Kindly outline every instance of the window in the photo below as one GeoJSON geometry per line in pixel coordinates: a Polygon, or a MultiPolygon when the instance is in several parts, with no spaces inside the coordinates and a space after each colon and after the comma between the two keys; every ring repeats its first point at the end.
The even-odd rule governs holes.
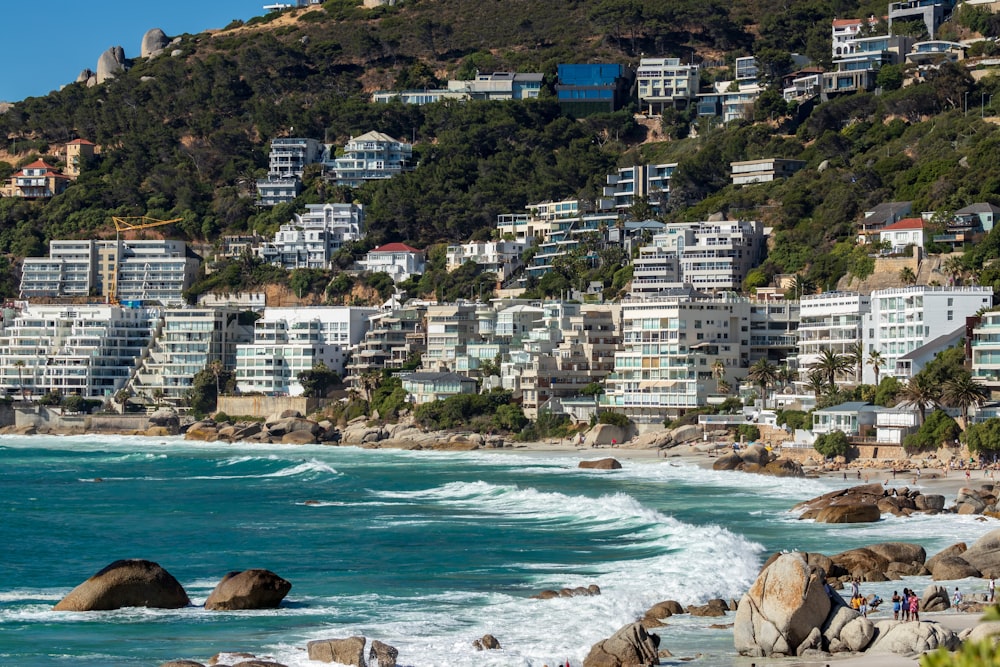
{"type": "MultiPolygon", "coordinates": [[[[948,310],[947,313],[947,319],[948,321],[952,321],[953,319],[953,312],[952,310],[948,310]]],[[[951,301],[951,299],[948,300],[951,301]]]]}

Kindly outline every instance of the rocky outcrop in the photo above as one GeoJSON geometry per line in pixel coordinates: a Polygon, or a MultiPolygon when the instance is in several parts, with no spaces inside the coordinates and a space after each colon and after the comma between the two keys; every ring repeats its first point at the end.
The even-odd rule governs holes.
{"type": "Polygon", "coordinates": [[[907,656],[912,656],[941,647],[951,650],[957,649],[959,645],[958,637],[954,632],[936,623],[924,621],[918,622],[902,622],[889,620],[876,623],[876,639],[866,652],[870,654],[885,654],[890,653],[907,656]]]}
{"type": "Polygon", "coordinates": [[[648,633],[641,623],[636,622],[619,629],[614,635],[593,645],[583,663],[584,667],[643,667],[649,665],[659,665],[659,635],[648,633]]]}
{"type": "Polygon", "coordinates": [[[172,660],[167,662],[159,664],[159,667],[204,667],[206,666],[202,663],[190,660],[172,660]]]}
{"type": "Polygon", "coordinates": [[[291,583],[271,571],[264,569],[250,569],[242,572],[230,572],[221,580],[208,597],[205,603],[205,610],[240,610],[277,608],[291,588],[291,583]]]}
{"type": "Polygon", "coordinates": [[[54,611],[87,611],[110,610],[126,607],[143,607],[173,609],[187,606],[190,602],[186,592],[173,576],[158,564],[147,560],[132,559],[115,561],[76,587],[54,607],[54,611]]]}
{"type": "Polygon", "coordinates": [[[729,610],[729,606],[724,600],[718,599],[713,599],[702,605],[692,605],[688,607],[687,612],[693,616],[704,617],[715,617],[724,616],[729,610]]]}
{"type": "Polygon", "coordinates": [[[793,656],[814,629],[822,626],[831,609],[831,598],[825,590],[825,574],[820,570],[811,569],[801,553],[782,554],[762,571],[748,592],[739,602],[734,625],[734,641],[737,651],[742,655],[757,656],[793,656]]]}
{"type": "Polygon", "coordinates": [[[532,599],[550,599],[560,597],[581,597],[592,596],[601,594],[601,590],[599,586],[594,583],[586,587],[581,586],[574,588],[563,588],[557,591],[550,589],[544,590],[537,594],[532,596],[532,599]]]}
{"type": "Polygon", "coordinates": [[[969,547],[965,552],[961,554],[961,558],[978,570],[985,577],[1000,577],[1000,529],[985,534],[969,547]]]}
{"type": "Polygon", "coordinates": [[[373,640],[369,651],[368,660],[381,667],[396,667],[399,650],[392,646],[377,640],[373,640]]]}
{"type": "Polygon", "coordinates": [[[343,639],[327,639],[308,642],[307,647],[308,659],[315,661],[329,663],[336,663],[358,667],[366,667],[364,651],[367,640],[359,635],[343,639]]]}
{"type": "Polygon", "coordinates": [[[596,447],[620,445],[625,442],[629,434],[621,427],[610,424],[598,424],[588,432],[585,438],[584,445],[588,447],[596,447]]]}
{"type": "Polygon", "coordinates": [[[776,458],[774,454],[761,445],[757,444],[745,448],[739,453],[734,452],[720,456],[713,464],[713,470],[740,470],[744,472],[782,477],[804,477],[804,472],[801,465],[793,460],[776,458]]]}
{"type": "Polygon", "coordinates": [[[154,57],[162,53],[165,48],[170,44],[170,40],[161,28],[154,28],[147,31],[143,36],[140,49],[140,56],[144,58],[154,57]]]}
{"type": "MultiPolygon", "coordinates": [[[[885,488],[880,484],[865,484],[828,493],[803,502],[793,507],[793,511],[801,511],[800,518],[820,520],[820,516],[841,516],[845,514],[859,516],[873,516],[876,510],[879,514],[888,513],[898,516],[908,516],[917,512],[934,514],[944,511],[958,511],[954,508],[948,510],[944,510],[944,497],[936,494],[923,494],[916,490],[911,490],[905,487],[894,489],[885,488]],[[861,509],[832,511],[824,514],[824,510],[840,506],[854,507],[871,506],[875,510],[866,510],[867,514],[861,514],[861,509]]],[[[987,511],[996,505],[984,504],[976,511],[981,506],[963,503],[964,512],[987,511]]]]}
{"type": "Polygon", "coordinates": [[[932,584],[925,588],[920,600],[919,609],[926,612],[943,611],[949,609],[951,605],[947,590],[944,587],[932,584]]]}
{"type": "Polygon", "coordinates": [[[162,408],[157,410],[148,417],[148,429],[157,428],[161,428],[165,430],[167,434],[175,435],[179,432],[180,424],[180,417],[176,410],[169,408],[162,408]]]}
{"type": "Polygon", "coordinates": [[[500,643],[492,634],[485,634],[482,638],[474,640],[472,645],[475,649],[480,651],[485,650],[497,650],[501,649],[500,643]]]}
{"type": "Polygon", "coordinates": [[[604,458],[604,459],[585,461],[579,461],[578,468],[587,469],[614,470],[622,468],[621,462],[613,458],[604,458]]]}
{"type": "Polygon", "coordinates": [[[126,62],[124,50],[121,46],[113,46],[101,54],[98,60],[96,76],[96,83],[100,84],[114,77],[118,74],[125,71],[126,67],[126,62]]]}
{"type": "Polygon", "coordinates": [[[876,522],[880,520],[881,513],[876,505],[854,503],[850,504],[845,503],[831,505],[820,510],[815,517],[815,522],[836,524],[843,523],[857,523],[876,522]]]}
{"type": "Polygon", "coordinates": [[[952,581],[962,579],[969,577],[981,577],[981,572],[970,564],[960,556],[950,556],[936,560],[932,571],[932,578],[937,581],[952,581]]]}

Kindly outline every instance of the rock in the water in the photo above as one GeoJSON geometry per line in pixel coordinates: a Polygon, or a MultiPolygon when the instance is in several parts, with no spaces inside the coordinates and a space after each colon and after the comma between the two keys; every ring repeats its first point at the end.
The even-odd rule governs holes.
{"type": "Polygon", "coordinates": [[[716,459],[713,463],[713,470],[738,470],[743,464],[743,459],[738,454],[730,453],[716,459]]]}
{"type": "Polygon", "coordinates": [[[944,558],[954,556],[959,556],[967,550],[967,546],[963,541],[950,546],[944,549],[928,559],[925,564],[929,572],[933,572],[936,562],[944,558]]]}
{"type": "Polygon", "coordinates": [[[1000,577],[1000,528],[990,532],[980,538],[960,556],[967,562],[981,572],[984,577],[1000,577]]]}
{"type": "Polygon", "coordinates": [[[684,608],[677,602],[672,600],[668,600],[656,604],[648,610],[645,615],[649,617],[660,619],[667,618],[674,615],[685,613],[684,608]]]}
{"type": "Polygon", "coordinates": [[[626,667],[652,665],[660,665],[658,656],[660,639],[658,635],[648,633],[641,623],[636,622],[623,627],[610,637],[593,645],[590,651],[584,660],[583,667],[626,667]]]}
{"type": "Polygon", "coordinates": [[[501,646],[498,640],[492,634],[486,634],[481,638],[473,641],[473,646],[478,650],[499,650],[501,646]]]}
{"type": "Polygon", "coordinates": [[[805,473],[802,467],[798,462],[785,458],[780,458],[770,462],[761,468],[758,472],[764,474],[780,477],[804,477],[805,473]]]}
{"type": "Polygon", "coordinates": [[[307,645],[307,652],[310,660],[331,663],[337,663],[359,667],[366,667],[364,653],[366,638],[359,636],[355,636],[344,639],[331,639],[311,641],[307,645]]]}
{"type": "Polygon", "coordinates": [[[158,564],[147,560],[131,559],[115,561],[75,588],[54,607],[54,611],[87,611],[110,610],[126,607],[143,607],[173,609],[184,607],[190,603],[188,596],[177,580],[158,564]]]}
{"type": "Polygon", "coordinates": [[[913,563],[915,562],[923,564],[926,559],[926,550],[921,546],[913,543],[893,542],[881,543],[868,546],[867,549],[889,562],[913,563]]]}
{"type": "Polygon", "coordinates": [[[205,603],[205,610],[237,610],[277,608],[291,588],[291,583],[271,571],[264,569],[250,569],[242,572],[231,572],[226,575],[209,595],[205,603]]]}
{"type": "Polygon", "coordinates": [[[728,610],[728,605],[724,600],[718,599],[714,599],[703,605],[698,606],[694,605],[688,607],[688,613],[693,616],[708,617],[713,617],[724,616],[728,610]]]}
{"type": "Polygon", "coordinates": [[[600,469],[604,470],[621,469],[622,467],[621,463],[617,460],[613,458],[604,458],[604,459],[588,461],[580,461],[578,465],[579,468],[590,469],[600,469]]]}
{"type": "Polygon", "coordinates": [[[125,71],[126,60],[125,59],[124,49],[120,46],[115,46],[110,48],[101,54],[98,60],[96,77],[98,84],[102,83],[109,79],[113,78],[118,74],[125,71]]]}
{"type": "Polygon", "coordinates": [[[398,658],[398,650],[394,647],[377,640],[373,640],[369,654],[368,659],[379,667],[396,667],[396,662],[398,658]]]}
{"type": "Polygon", "coordinates": [[[934,580],[939,581],[950,581],[972,577],[977,577],[981,576],[980,571],[968,563],[965,559],[960,556],[950,556],[937,559],[934,563],[934,568],[931,572],[934,580]]]}
{"type": "Polygon", "coordinates": [[[142,40],[140,50],[140,56],[146,58],[157,55],[170,44],[170,40],[160,28],[153,28],[145,33],[142,40]]]}
{"type": "Polygon", "coordinates": [[[877,506],[864,504],[837,504],[821,509],[815,519],[819,523],[851,523],[878,522],[881,516],[877,506]]]}
{"type": "Polygon", "coordinates": [[[165,663],[161,663],[160,667],[204,667],[206,666],[202,663],[190,660],[185,660],[172,660],[165,663]]]}
{"type": "Polygon", "coordinates": [[[740,600],[735,618],[734,631],[734,645],[740,654],[753,656],[792,655],[815,628],[822,626],[831,608],[831,600],[825,591],[822,571],[812,571],[801,553],[783,554],[760,574],[746,595],[740,600]]]}
{"type": "Polygon", "coordinates": [[[956,650],[960,643],[956,634],[952,631],[943,627],[936,623],[924,621],[913,622],[884,621],[877,624],[878,636],[867,651],[869,655],[891,653],[908,656],[922,653],[942,646],[949,650],[956,650]]]}

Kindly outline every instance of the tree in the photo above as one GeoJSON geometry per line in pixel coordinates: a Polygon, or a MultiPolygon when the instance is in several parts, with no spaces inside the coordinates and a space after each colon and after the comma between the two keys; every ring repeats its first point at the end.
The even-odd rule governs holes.
{"type": "Polygon", "coordinates": [[[961,257],[957,255],[952,255],[945,260],[942,265],[942,270],[949,278],[949,284],[954,285],[958,282],[964,273],[965,267],[961,257]]]}
{"type": "Polygon", "coordinates": [[[762,405],[766,407],[767,388],[778,380],[778,367],[770,362],[765,358],[761,358],[750,367],[748,373],[748,379],[761,388],[762,405]]]}
{"type": "Polygon", "coordinates": [[[847,436],[844,432],[837,430],[817,436],[816,440],[814,444],[814,449],[825,457],[846,456],[850,446],[847,436]]]}
{"type": "Polygon", "coordinates": [[[857,340],[849,346],[846,355],[850,363],[855,369],[855,382],[860,384],[863,371],[864,359],[864,349],[862,340],[857,340]]]}
{"type": "Polygon", "coordinates": [[[822,348],[819,357],[811,366],[811,368],[821,373],[826,379],[829,386],[836,387],[836,376],[852,369],[853,363],[848,355],[839,354],[828,348],[822,348]]]}
{"type": "Polygon", "coordinates": [[[940,403],[941,390],[938,386],[931,383],[927,375],[917,374],[906,385],[900,393],[900,405],[916,407],[919,413],[921,425],[924,421],[927,406],[937,407],[940,403]]]}
{"type": "Polygon", "coordinates": [[[881,367],[885,365],[885,360],[882,354],[876,349],[872,349],[869,353],[867,362],[872,368],[875,375],[875,386],[878,387],[880,382],[880,377],[881,367]]]}
{"type": "Polygon", "coordinates": [[[220,376],[224,369],[223,362],[219,359],[212,359],[208,365],[208,369],[213,376],[215,380],[216,397],[221,396],[220,381],[220,376]]]}
{"type": "Polygon", "coordinates": [[[335,372],[330,369],[322,362],[318,362],[309,370],[298,373],[298,380],[303,389],[303,395],[308,398],[325,398],[331,388],[341,383],[341,377],[335,372]]]}
{"type": "Polygon", "coordinates": [[[876,77],[876,85],[884,91],[890,91],[897,90],[902,87],[903,81],[903,69],[901,65],[886,64],[881,67],[876,77]]]}
{"type": "Polygon", "coordinates": [[[819,371],[813,371],[808,376],[807,387],[814,393],[814,398],[818,399],[821,393],[822,393],[829,388],[823,373],[819,371]]]}
{"type": "Polygon", "coordinates": [[[954,407],[958,407],[961,411],[963,427],[968,428],[968,416],[969,408],[973,406],[979,406],[989,399],[989,391],[975,380],[969,372],[964,372],[943,383],[941,395],[943,402],[954,407]]]}
{"type": "Polygon", "coordinates": [[[996,418],[992,418],[976,424],[970,425],[962,436],[970,451],[974,453],[986,451],[993,452],[1000,451],[1000,419],[996,418]]]}
{"type": "Polygon", "coordinates": [[[901,281],[906,285],[914,285],[917,281],[917,277],[913,270],[909,267],[905,267],[900,270],[898,276],[901,281]]]}
{"type": "Polygon", "coordinates": [[[712,374],[717,384],[717,392],[722,393],[719,387],[720,383],[725,379],[725,366],[721,359],[716,359],[712,364],[712,374]]]}
{"type": "Polygon", "coordinates": [[[909,452],[920,450],[936,449],[944,443],[956,440],[962,431],[954,420],[942,410],[934,410],[921,425],[917,432],[907,435],[903,441],[904,448],[909,452]]]}
{"type": "Polygon", "coordinates": [[[19,386],[21,395],[21,399],[22,403],[25,402],[25,389],[23,379],[23,369],[25,366],[25,362],[19,359],[14,362],[14,366],[17,368],[18,374],[19,386]]]}

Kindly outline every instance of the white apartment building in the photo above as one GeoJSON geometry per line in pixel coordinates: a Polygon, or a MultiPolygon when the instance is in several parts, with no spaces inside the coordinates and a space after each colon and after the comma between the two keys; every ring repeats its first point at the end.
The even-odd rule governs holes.
{"type": "Polygon", "coordinates": [[[979,323],[973,330],[971,345],[972,359],[972,375],[979,382],[993,391],[1000,391],[1000,311],[984,312],[979,323]]]}
{"type": "Polygon", "coordinates": [[[125,386],[139,358],[146,354],[159,321],[160,310],[155,308],[126,308],[108,305],[66,306],[61,305],[28,305],[0,334],[0,386],[9,395],[37,400],[44,393],[57,391],[65,396],[77,394],[89,399],[104,400],[125,386]]]}
{"type": "Polygon", "coordinates": [[[699,67],[693,64],[682,65],[679,58],[642,58],[636,73],[636,80],[640,111],[650,115],[661,115],[665,108],[686,109],[699,90],[699,67]]]}
{"type": "Polygon", "coordinates": [[[863,28],[866,24],[871,29],[876,27],[878,22],[877,18],[873,16],[867,19],[851,18],[832,20],[832,35],[831,55],[834,60],[838,59],[853,52],[850,42],[860,36],[863,28]]]}
{"type": "Polygon", "coordinates": [[[770,158],[766,159],[731,162],[731,178],[734,185],[771,182],[775,180],[786,178],[805,167],[806,161],[780,158],[770,158]]]}
{"type": "Polygon", "coordinates": [[[455,371],[458,358],[466,355],[468,343],[479,340],[479,323],[478,308],[476,304],[467,302],[429,306],[426,313],[427,327],[427,348],[422,358],[422,369],[429,371],[455,371]]]}
{"type": "Polygon", "coordinates": [[[807,374],[812,366],[818,361],[823,350],[830,350],[837,354],[848,354],[857,341],[863,340],[865,318],[870,312],[872,299],[868,296],[855,292],[826,292],[816,295],[802,295],[800,302],[800,320],[798,328],[798,368],[807,374]]]}
{"type": "Polygon", "coordinates": [[[324,164],[329,175],[336,184],[351,187],[359,187],[367,181],[388,179],[411,169],[412,153],[412,145],[398,140],[383,133],[372,131],[356,137],[351,137],[344,148],[342,157],[329,157],[324,164]]]}
{"type": "Polygon", "coordinates": [[[269,157],[269,169],[267,178],[257,180],[258,205],[271,206],[292,201],[301,191],[301,179],[306,165],[320,162],[324,154],[324,146],[316,140],[309,138],[276,138],[271,141],[269,157]]]}
{"type": "Polygon", "coordinates": [[[740,297],[728,296],[715,299],[686,300],[683,296],[670,300],[631,301],[622,304],[622,350],[615,353],[615,370],[606,380],[607,390],[601,401],[606,407],[625,414],[636,423],[660,423],[666,418],[706,404],[708,396],[716,392],[717,381],[713,376],[713,366],[717,360],[722,362],[725,380],[734,384],[737,375],[744,376],[749,365],[749,335],[742,330],[745,325],[749,329],[749,301],[740,297]],[[747,340],[746,353],[742,341],[747,340]]]}
{"type": "Polygon", "coordinates": [[[364,210],[362,204],[307,204],[307,213],[296,214],[292,222],[281,225],[272,243],[262,244],[254,250],[263,260],[290,270],[301,268],[326,269],[331,267],[333,255],[345,244],[363,238],[364,210]]]}
{"type": "Polygon", "coordinates": [[[613,207],[620,212],[624,212],[638,202],[649,204],[656,211],[661,210],[669,194],[669,181],[678,163],[663,163],[659,164],[638,165],[620,168],[614,173],[607,176],[607,184],[604,190],[604,196],[613,199],[613,207]]]}
{"type": "Polygon", "coordinates": [[[166,402],[176,404],[185,403],[195,375],[208,368],[211,362],[220,361],[226,369],[236,368],[236,345],[253,341],[253,328],[251,324],[242,324],[239,310],[223,308],[184,308],[180,309],[168,309],[163,312],[162,323],[147,356],[143,357],[129,384],[130,390],[137,396],[145,396],[149,401],[158,390],[166,402]]]}
{"type": "Polygon", "coordinates": [[[634,262],[631,295],[636,296],[654,296],[687,283],[700,290],[740,290],[748,272],[759,263],[765,245],[766,235],[762,223],[755,221],[707,221],[705,222],[668,224],[662,233],[654,235],[651,245],[640,248],[639,255],[634,262]]]}
{"type": "Polygon", "coordinates": [[[476,241],[458,245],[450,245],[447,249],[447,268],[449,272],[457,269],[469,261],[481,265],[484,271],[496,274],[498,280],[505,280],[518,270],[522,264],[522,256],[528,245],[525,241],[476,241]]]}
{"type": "Polygon", "coordinates": [[[320,362],[344,378],[349,354],[363,339],[370,316],[377,311],[373,308],[339,307],[307,307],[303,308],[266,308],[263,317],[254,324],[253,343],[236,345],[236,382],[241,393],[262,393],[268,395],[302,395],[303,389],[297,378],[301,372],[310,370],[320,362]]]}
{"type": "Polygon", "coordinates": [[[73,240],[75,241],[50,241],[50,258],[26,258],[22,271],[21,295],[26,298],[47,297],[114,296],[117,301],[151,301],[166,305],[183,304],[183,291],[193,283],[200,262],[198,257],[188,253],[186,242],[166,240],[73,240]]]}
{"type": "MultiPolygon", "coordinates": [[[[924,244],[924,222],[922,218],[906,218],[882,228],[878,233],[880,241],[888,244],[892,251],[898,253],[903,251],[908,245],[912,245],[923,250],[924,244]]],[[[866,239],[866,235],[861,238],[866,239]]]]}
{"type": "Polygon", "coordinates": [[[426,259],[423,251],[401,243],[391,243],[375,248],[367,253],[365,258],[358,263],[363,269],[375,273],[387,273],[397,283],[407,280],[412,276],[424,274],[426,267],[426,259]]]}
{"type": "MultiPolygon", "coordinates": [[[[866,355],[872,350],[878,350],[887,363],[880,377],[895,374],[898,359],[936,338],[949,334],[965,324],[965,318],[976,314],[979,310],[992,307],[993,301],[992,286],[932,287],[928,285],[874,291],[871,295],[871,307],[864,324],[864,340],[866,355]]],[[[867,383],[874,383],[874,371],[866,364],[862,380],[867,383]]]]}

